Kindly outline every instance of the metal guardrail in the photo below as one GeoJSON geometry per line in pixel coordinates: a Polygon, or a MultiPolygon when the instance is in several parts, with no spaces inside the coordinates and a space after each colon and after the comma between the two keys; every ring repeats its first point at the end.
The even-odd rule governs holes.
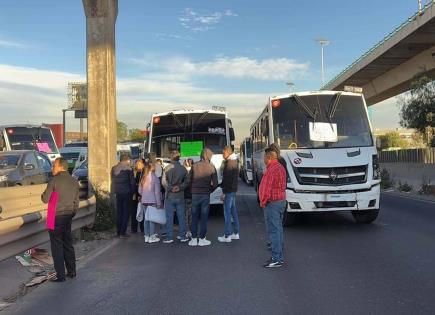
{"type": "Polygon", "coordinates": [[[406,149],[390,151],[385,151],[379,152],[379,161],[382,163],[410,163],[431,164],[435,164],[435,146],[434,148],[414,149],[406,149]]]}
{"type": "Polygon", "coordinates": [[[408,24],[419,16],[424,14],[435,2],[431,1],[425,5],[420,12],[417,12],[410,17],[391,32],[371,48],[367,51],[351,64],[330,80],[320,88],[321,90],[325,89],[329,89],[332,83],[337,80],[357,64],[360,62],[370,54],[376,49],[382,45],[388,40],[401,30],[408,24]]]}
{"type": "MultiPolygon", "coordinates": [[[[5,188],[0,188],[0,261],[22,252],[28,249],[46,242],[50,239],[45,227],[47,207],[41,200],[41,195],[47,184],[39,185],[5,188]]],[[[80,201],[79,209],[76,215],[73,219],[72,228],[74,230],[93,223],[95,218],[96,204],[95,195],[87,200],[80,201]]]]}

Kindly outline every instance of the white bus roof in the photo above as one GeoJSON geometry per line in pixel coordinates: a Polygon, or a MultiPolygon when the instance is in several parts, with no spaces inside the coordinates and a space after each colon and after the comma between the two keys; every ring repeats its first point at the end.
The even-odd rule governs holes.
{"type": "Polygon", "coordinates": [[[0,125],[0,128],[9,128],[18,127],[35,128],[45,128],[50,129],[49,127],[44,125],[28,124],[2,124],[4,125],[0,125]]]}
{"type": "Polygon", "coordinates": [[[341,91],[325,91],[321,90],[323,91],[309,91],[299,92],[287,94],[276,96],[270,97],[270,100],[286,98],[292,97],[294,95],[300,96],[315,95],[334,95],[340,92],[343,96],[344,95],[362,96],[362,93],[358,93],[341,91]]]}
{"type": "Polygon", "coordinates": [[[176,115],[178,114],[195,113],[202,113],[206,112],[214,114],[222,114],[224,115],[228,112],[224,111],[209,109],[182,109],[180,110],[174,110],[166,112],[155,113],[152,115],[153,117],[158,116],[164,116],[168,115],[172,113],[176,115]]]}

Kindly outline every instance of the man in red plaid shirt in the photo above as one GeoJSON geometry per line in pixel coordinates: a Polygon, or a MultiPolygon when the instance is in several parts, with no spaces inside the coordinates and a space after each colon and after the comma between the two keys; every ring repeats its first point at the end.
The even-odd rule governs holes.
{"type": "Polygon", "coordinates": [[[260,207],[264,209],[267,218],[266,222],[267,226],[268,236],[272,244],[272,258],[263,266],[267,268],[272,268],[281,267],[283,264],[283,230],[282,223],[284,212],[286,208],[286,196],[285,192],[286,188],[286,170],[278,161],[278,155],[276,151],[271,148],[267,148],[265,151],[264,161],[266,165],[266,170],[262,178],[259,190],[260,207]]]}

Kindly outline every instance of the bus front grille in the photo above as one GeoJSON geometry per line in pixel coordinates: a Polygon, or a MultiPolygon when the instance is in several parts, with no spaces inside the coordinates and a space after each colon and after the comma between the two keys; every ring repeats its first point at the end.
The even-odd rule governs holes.
{"type": "Polygon", "coordinates": [[[303,185],[314,185],[337,186],[366,183],[367,177],[367,165],[363,165],[359,166],[339,167],[330,168],[332,167],[320,168],[303,167],[295,168],[295,174],[299,183],[303,185]]]}

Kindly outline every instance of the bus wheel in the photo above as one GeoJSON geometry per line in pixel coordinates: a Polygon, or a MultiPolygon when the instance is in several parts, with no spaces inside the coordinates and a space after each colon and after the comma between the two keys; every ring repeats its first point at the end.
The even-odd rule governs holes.
{"type": "Polygon", "coordinates": [[[294,225],[294,224],[296,220],[296,216],[297,214],[293,212],[288,212],[287,209],[284,213],[283,220],[283,226],[288,227],[294,225]]]}
{"type": "Polygon", "coordinates": [[[377,219],[379,213],[379,209],[376,209],[372,210],[356,210],[352,211],[352,214],[356,222],[361,223],[367,223],[365,224],[371,223],[377,219]]]}

